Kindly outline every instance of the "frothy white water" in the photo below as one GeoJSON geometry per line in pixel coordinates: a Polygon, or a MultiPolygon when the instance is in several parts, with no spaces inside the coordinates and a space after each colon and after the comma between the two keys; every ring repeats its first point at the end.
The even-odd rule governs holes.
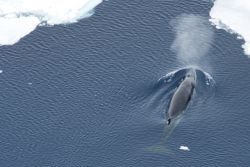
{"type": "Polygon", "coordinates": [[[198,15],[186,14],[184,14],[171,21],[171,23],[170,23],[174,30],[176,35],[175,39],[171,46],[171,49],[175,52],[176,52],[178,60],[183,63],[191,65],[198,64],[202,60],[209,50],[211,46],[213,38],[213,32],[206,18],[203,17],[198,15]]]}
{"type": "Polygon", "coordinates": [[[67,24],[76,22],[80,19],[88,17],[93,14],[93,10],[96,6],[102,2],[102,0],[40,0],[0,0],[0,45],[11,45],[17,42],[23,37],[31,32],[39,25],[47,25],[52,26],[58,24],[67,24]]]}
{"type": "Polygon", "coordinates": [[[223,29],[230,33],[235,33],[239,35],[239,38],[243,38],[245,40],[245,44],[241,47],[244,49],[246,56],[247,54],[250,58],[250,20],[249,22],[250,14],[250,1],[248,0],[216,0],[210,12],[211,19],[209,20],[219,29],[223,29]]]}

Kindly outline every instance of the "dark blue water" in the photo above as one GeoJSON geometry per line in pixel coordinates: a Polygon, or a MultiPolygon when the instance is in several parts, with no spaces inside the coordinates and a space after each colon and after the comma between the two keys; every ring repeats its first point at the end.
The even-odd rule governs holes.
{"type": "Polygon", "coordinates": [[[215,36],[212,46],[204,61],[209,61],[210,67],[201,67],[212,75],[216,83],[214,95],[201,103],[196,103],[194,99],[178,125],[174,130],[165,145],[172,153],[147,152],[147,148],[158,143],[162,136],[164,127],[164,116],[166,103],[159,95],[155,99],[155,94],[165,94],[157,85],[159,79],[166,74],[181,67],[170,47],[175,37],[169,22],[180,14],[195,14],[207,17],[212,4],[199,0],[177,1],[149,0],[121,0],[103,2],[96,10],[96,14],[75,24],[47,27],[40,27],[13,46],[0,46],[0,68],[4,71],[0,76],[0,107],[1,111],[0,120],[0,167],[84,167],[117,166],[121,167],[184,166],[248,166],[249,162],[250,148],[249,142],[250,138],[250,83],[250,61],[243,53],[241,47],[242,41],[236,40],[236,36],[228,34],[222,30],[213,29],[215,36]],[[181,144],[187,145],[191,150],[187,152],[178,149],[181,144]]]}

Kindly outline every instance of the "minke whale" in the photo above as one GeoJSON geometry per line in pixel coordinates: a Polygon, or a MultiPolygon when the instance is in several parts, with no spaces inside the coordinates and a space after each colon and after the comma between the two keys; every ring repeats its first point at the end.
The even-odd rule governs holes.
{"type": "Polygon", "coordinates": [[[190,68],[192,69],[188,70],[185,76],[185,77],[178,87],[173,95],[171,100],[167,112],[166,110],[166,114],[167,124],[170,125],[172,119],[176,118],[185,111],[192,97],[196,84],[196,71],[194,68],[190,68]]]}

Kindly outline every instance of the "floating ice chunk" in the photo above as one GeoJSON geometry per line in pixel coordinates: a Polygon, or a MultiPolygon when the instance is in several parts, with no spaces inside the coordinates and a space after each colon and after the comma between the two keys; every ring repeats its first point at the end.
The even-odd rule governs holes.
{"type": "Polygon", "coordinates": [[[103,1],[103,0],[50,0],[0,0],[0,45],[12,45],[19,41],[23,37],[27,35],[33,31],[38,26],[42,26],[47,25],[52,26],[58,24],[67,24],[76,22],[81,19],[91,16],[95,7],[103,1]]]}
{"type": "Polygon", "coordinates": [[[250,16],[250,1],[248,0],[216,0],[214,1],[214,5],[212,8],[210,12],[211,19],[209,20],[219,29],[223,29],[230,33],[234,33],[238,34],[238,38],[242,38],[245,42],[242,46],[243,50],[244,49],[246,56],[247,54],[250,58],[250,30],[249,32],[250,26],[249,18],[250,16]]]}
{"type": "Polygon", "coordinates": [[[40,21],[35,17],[34,16],[20,17],[14,17],[7,16],[3,17],[0,17],[0,45],[12,45],[19,41],[21,38],[25,36],[31,32],[36,28],[40,21]]]}
{"type": "Polygon", "coordinates": [[[186,146],[182,145],[179,147],[180,150],[189,151],[191,150],[186,146]]]}

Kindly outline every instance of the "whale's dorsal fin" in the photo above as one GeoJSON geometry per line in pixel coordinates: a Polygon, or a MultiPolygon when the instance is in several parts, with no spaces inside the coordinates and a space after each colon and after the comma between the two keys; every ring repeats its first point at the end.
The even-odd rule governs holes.
{"type": "Polygon", "coordinates": [[[170,125],[171,121],[170,117],[167,121],[167,124],[170,125]]]}

